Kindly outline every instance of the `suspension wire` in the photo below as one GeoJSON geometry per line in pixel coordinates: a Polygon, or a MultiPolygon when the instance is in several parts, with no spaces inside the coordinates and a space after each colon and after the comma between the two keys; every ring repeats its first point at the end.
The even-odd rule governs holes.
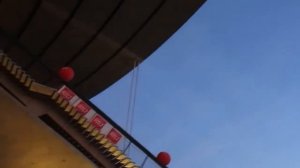
{"type": "Polygon", "coordinates": [[[126,131],[129,131],[131,120],[130,115],[131,117],[132,106],[133,94],[134,88],[135,74],[136,60],[134,63],[133,70],[131,74],[131,78],[130,85],[129,93],[128,106],[126,118],[126,123],[125,127],[126,131]]]}
{"type": "Polygon", "coordinates": [[[136,104],[135,106],[136,102],[137,92],[138,85],[139,69],[139,65],[138,67],[139,63],[137,59],[136,62],[136,66],[135,70],[136,69],[134,85],[133,95],[131,116],[130,115],[131,121],[129,129],[129,132],[132,133],[133,129],[134,119],[134,115],[136,104]]]}
{"type": "MultiPolygon", "coordinates": [[[[126,123],[125,128],[128,133],[131,134],[132,134],[133,126],[134,114],[136,101],[137,93],[137,89],[139,70],[139,62],[137,58],[134,62],[133,69],[131,74],[131,78],[129,91],[128,108],[127,107],[126,123]]],[[[123,146],[125,147],[126,146],[125,141],[124,142],[123,146]]],[[[127,152],[130,152],[130,149],[128,149],[127,152]]]]}

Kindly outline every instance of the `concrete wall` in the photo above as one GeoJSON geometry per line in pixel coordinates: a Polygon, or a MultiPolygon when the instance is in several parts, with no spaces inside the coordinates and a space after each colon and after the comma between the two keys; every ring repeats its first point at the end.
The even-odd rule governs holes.
{"type": "Polygon", "coordinates": [[[25,90],[16,82],[3,72],[0,71],[0,153],[0,167],[11,168],[21,167],[28,168],[52,168],[56,167],[71,168],[78,167],[82,168],[103,167],[110,168],[115,167],[107,160],[94,148],[72,127],[59,115],[58,115],[55,107],[44,97],[30,93],[31,92],[25,90]],[[71,135],[75,140],[101,163],[96,166],[72,145],[44,123],[39,117],[45,114],[49,116],[71,135]]]}

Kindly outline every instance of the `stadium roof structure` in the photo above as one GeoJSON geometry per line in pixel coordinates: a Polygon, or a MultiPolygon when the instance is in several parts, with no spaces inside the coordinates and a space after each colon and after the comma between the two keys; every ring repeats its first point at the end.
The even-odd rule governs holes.
{"type": "Polygon", "coordinates": [[[0,46],[9,55],[28,71],[34,78],[40,81],[48,82],[53,78],[60,67],[68,65],[74,68],[76,72],[76,77],[70,84],[78,93],[87,98],[91,98],[108,87],[122,77],[132,69],[135,60],[142,61],[145,59],[165,41],[204,3],[204,0],[153,0],[149,1],[131,0],[30,0],[23,1],[18,0],[2,0],[0,6],[0,46]]]}
{"type": "Polygon", "coordinates": [[[102,111],[93,105],[88,99],[103,91],[134,68],[134,62],[142,62],[186,22],[189,18],[206,0],[153,0],[149,1],[131,0],[25,0],[0,0],[0,68],[0,108],[5,110],[0,115],[0,136],[3,137],[0,146],[5,155],[0,158],[0,165],[7,167],[91,167],[92,163],[101,168],[164,168],[150,152],[112,120],[102,111]],[[75,77],[69,84],[61,81],[56,72],[63,66],[72,66],[76,73],[75,77]],[[57,137],[61,137],[67,141],[69,145],[65,144],[57,137]],[[71,146],[77,148],[76,152],[69,148],[71,146]],[[55,133],[51,132],[47,127],[52,129],[55,133]]]}

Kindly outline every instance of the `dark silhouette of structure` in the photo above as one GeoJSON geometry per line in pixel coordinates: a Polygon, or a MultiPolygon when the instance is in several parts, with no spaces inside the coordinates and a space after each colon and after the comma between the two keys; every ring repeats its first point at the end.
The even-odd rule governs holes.
{"type": "Polygon", "coordinates": [[[139,167],[150,168],[162,167],[153,155],[100,110],[87,100],[104,90],[133,69],[134,62],[141,62],[145,59],[164,42],[203,4],[205,0],[153,0],[149,1],[129,0],[113,0],[107,1],[93,0],[3,0],[0,3],[0,55],[0,106],[1,110],[0,119],[0,146],[3,153],[0,159],[0,166],[8,168],[23,167],[118,167],[135,168],[139,167]],[[62,82],[57,75],[57,71],[64,66],[71,66],[76,73],[74,79],[69,83],[62,82]]]}

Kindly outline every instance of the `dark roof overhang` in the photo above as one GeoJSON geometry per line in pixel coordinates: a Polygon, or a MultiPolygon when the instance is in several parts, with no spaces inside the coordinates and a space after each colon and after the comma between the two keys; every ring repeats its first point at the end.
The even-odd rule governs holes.
{"type": "Polygon", "coordinates": [[[131,0],[111,0],[107,1],[91,0],[42,0],[28,0],[24,1],[16,0],[2,0],[0,4],[0,47],[4,49],[11,57],[24,67],[33,77],[42,82],[55,83],[57,70],[63,66],[72,66],[76,72],[76,77],[70,84],[76,91],[87,98],[90,98],[108,87],[133,69],[133,65],[136,60],[143,61],[174,33],[174,32],[180,28],[206,0],[153,0],[149,1],[131,0]]]}

